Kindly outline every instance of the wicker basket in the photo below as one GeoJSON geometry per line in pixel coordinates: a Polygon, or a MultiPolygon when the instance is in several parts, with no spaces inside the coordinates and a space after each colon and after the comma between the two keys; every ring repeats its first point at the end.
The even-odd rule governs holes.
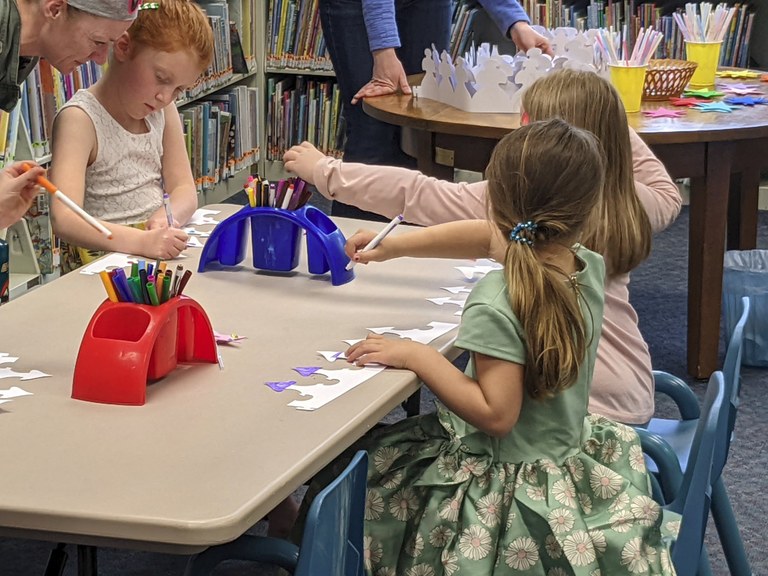
{"type": "Polygon", "coordinates": [[[643,100],[657,101],[666,100],[671,97],[680,97],[691,78],[697,66],[697,62],[669,59],[650,60],[646,75],[643,94],[643,100]]]}

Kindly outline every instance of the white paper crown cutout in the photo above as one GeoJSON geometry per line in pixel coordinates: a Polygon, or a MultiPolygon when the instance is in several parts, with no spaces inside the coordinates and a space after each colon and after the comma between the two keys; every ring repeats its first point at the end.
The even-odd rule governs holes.
{"type": "Polygon", "coordinates": [[[521,52],[513,56],[499,54],[497,47],[484,43],[478,49],[474,47],[453,63],[445,50],[440,55],[436,49],[425,49],[422,64],[425,75],[416,92],[418,97],[436,100],[465,111],[484,113],[519,113],[522,94],[526,88],[538,79],[551,71],[561,68],[569,68],[604,73],[605,69],[595,45],[596,30],[580,32],[573,28],[562,27],[550,30],[534,26],[542,35],[548,38],[553,49],[554,57],[545,54],[538,48],[529,49],[526,54],[521,52]]]}

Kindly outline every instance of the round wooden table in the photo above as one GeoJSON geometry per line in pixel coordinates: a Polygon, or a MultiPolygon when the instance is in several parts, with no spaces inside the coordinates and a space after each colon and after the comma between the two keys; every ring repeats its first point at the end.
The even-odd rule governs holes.
{"type": "MultiPolygon", "coordinates": [[[[706,113],[689,109],[683,118],[648,118],[640,113],[629,114],[629,122],[665,165],[673,178],[690,178],[690,199],[687,362],[689,374],[697,378],[707,378],[718,366],[724,249],[752,249],[756,247],[758,194],[761,170],[768,165],[768,106],[758,105],[753,107],[739,106],[731,113],[706,113]]],[[[429,175],[453,181],[454,168],[484,171],[495,143],[506,134],[520,126],[520,114],[479,114],[465,112],[433,100],[402,95],[391,95],[364,100],[363,107],[367,113],[377,119],[403,127],[401,142],[404,151],[417,159],[418,169],[429,175]]],[[[768,85],[755,80],[721,80],[725,83],[734,82],[755,84],[768,96],[768,85]]],[[[648,102],[643,104],[644,110],[673,106],[666,102],[648,102]]],[[[418,85],[420,77],[410,77],[411,85],[418,85]]]]}

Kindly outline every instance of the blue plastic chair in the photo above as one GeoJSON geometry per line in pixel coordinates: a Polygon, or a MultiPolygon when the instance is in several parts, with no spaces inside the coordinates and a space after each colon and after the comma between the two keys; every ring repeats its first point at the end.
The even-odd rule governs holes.
{"type": "Polygon", "coordinates": [[[310,507],[300,547],[278,538],[243,535],[232,542],[212,547],[190,558],[185,571],[185,576],[208,576],[218,564],[227,560],[247,560],[278,565],[296,576],[332,575],[337,576],[362,576],[364,572],[363,541],[363,529],[368,457],[366,451],[359,451],[344,471],[329,485],[318,494],[310,507]]]}
{"type": "Polygon", "coordinates": [[[678,513],[682,516],[680,529],[672,550],[672,558],[677,574],[692,576],[708,568],[704,554],[704,539],[717,469],[716,457],[717,447],[723,430],[722,423],[727,422],[729,406],[723,373],[718,371],[710,377],[701,412],[689,451],[690,465],[681,473],[677,455],[671,446],[659,435],[644,429],[637,429],[644,452],[656,462],[661,485],[678,485],[673,499],[664,505],[665,510],[678,513]]]}
{"type": "MultiPolygon", "coordinates": [[[[720,422],[720,431],[715,449],[713,476],[712,514],[731,574],[735,576],[748,576],[752,573],[721,473],[727,461],[739,403],[741,376],[740,372],[743,346],[743,335],[750,309],[749,299],[745,297],[742,301],[742,314],[730,337],[725,359],[723,372],[725,381],[728,412],[727,417],[720,422]]],[[[646,429],[662,437],[675,453],[681,471],[687,470],[693,440],[700,418],[699,404],[696,396],[683,380],[663,372],[654,372],[656,391],[668,395],[676,403],[681,416],[679,420],[653,418],[646,429]]],[[[675,498],[680,477],[667,475],[658,478],[665,502],[675,498]]],[[[649,462],[649,470],[656,475],[658,470],[655,462],[649,462]]]]}

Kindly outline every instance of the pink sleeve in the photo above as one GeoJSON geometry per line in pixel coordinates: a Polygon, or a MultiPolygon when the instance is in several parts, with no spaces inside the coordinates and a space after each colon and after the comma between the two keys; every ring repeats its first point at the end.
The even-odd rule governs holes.
{"type": "Polygon", "coordinates": [[[680,212],[682,200],[678,187],[668,174],[664,166],[636,133],[630,127],[630,138],[632,149],[634,178],[638,196],[648,215],[653,231],[658,232],[665,229],[673,222],[680,212]]]}
{"type": "Polygon", "coordinates": [[[316,163],[313,175],[316,187],[322,196],[391,218],[402,213],[406,222],[425,226],[465,219],[483,219],[487,217],[485,200],[486,196],[486,181],[470,184],[449,182],[426,176],[418,171],[398,167],[376,166],[342,161],[328,157],[316,163]]]}

